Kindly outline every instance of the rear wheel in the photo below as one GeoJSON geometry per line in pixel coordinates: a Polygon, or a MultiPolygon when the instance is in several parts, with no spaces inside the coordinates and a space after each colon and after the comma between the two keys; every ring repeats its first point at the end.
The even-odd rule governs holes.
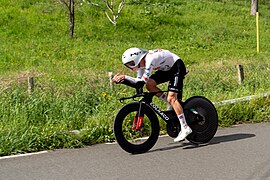
{"type": "Polygon", "coordinates": [[[158,138],[160,128],[158,119],[156,115],[151,108],[143,103],[136,102],[132,102],[124,106],[118,113],[114,121],[114,132],[115,138],[122,149],[130,153],[135,154],[147,152],[149,150],[154,146],[158,138]],[[141,109],[140,113],[141,123],[135,122],[135,118],[138,118],[138,113],[139,109],[141,109]]]}
{"type": "Polygon", "coordinates": [[[209,100],[204,97],[199,96],[195,96],[190,98],[184,103],[184,111],[187,121],[188,124],[191,128],[193,132],[189,135],[187,136],[187,140],[188,140],[193,143],[199,144],[202,143],[206,143],[210,141],[214,136],[217,130],[218,126],[218,115],[216,110],[213,104],[209,100]]]}

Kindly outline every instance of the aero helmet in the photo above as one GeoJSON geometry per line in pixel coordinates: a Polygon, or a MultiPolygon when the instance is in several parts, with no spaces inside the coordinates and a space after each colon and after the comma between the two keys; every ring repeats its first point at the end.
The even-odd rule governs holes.
{"type": "Polygon", "coordinates": [[[138,66],[138,65],[142,59],[148,52],[149,51],[141,48],[130,48],[128,49],[123,53],[122,58],[122,63],[126,66],[130,68],[134,68],[134,67],[138,66]]]}

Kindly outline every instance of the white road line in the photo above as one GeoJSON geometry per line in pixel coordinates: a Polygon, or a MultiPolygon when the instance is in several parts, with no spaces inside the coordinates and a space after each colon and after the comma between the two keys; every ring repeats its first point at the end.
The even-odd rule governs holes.
{"type": "Polygon", "coordinates": [[[13,158],[22,157],[36,155],[41,154],[48,153],[48,151],[41,151],[39,152],[32,153],[20,154],[16,155],[6,156],[0,157],[0,160],[5,159],[9,159],[13,158]]]}

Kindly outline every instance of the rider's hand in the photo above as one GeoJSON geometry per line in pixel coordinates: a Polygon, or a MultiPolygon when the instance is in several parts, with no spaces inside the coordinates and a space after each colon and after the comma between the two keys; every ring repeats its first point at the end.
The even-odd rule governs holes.
{"type": "Polygon", "coordinates": [[[120,74],[116,74],[113,78],[113,80],[112,78],[113,82],[118,83],[123,80],[125,79],[125,75],[120,74]]]}

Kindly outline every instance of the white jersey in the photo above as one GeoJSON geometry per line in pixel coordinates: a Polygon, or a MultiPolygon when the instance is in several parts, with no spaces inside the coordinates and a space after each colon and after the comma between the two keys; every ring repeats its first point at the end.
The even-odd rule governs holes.
{"type": "Polygon", "coordinates": [[[146,82],[149,78],[153,70],[169,71],[177,60],[181,58],[180,57],[173,53],[167,50],[159,49],[155,49],[157,50],[149,50],[148,54],[145,57],[145,67],[142,67],[138,69],[137,74],[137,78],[142,80],[146,82]]]}

